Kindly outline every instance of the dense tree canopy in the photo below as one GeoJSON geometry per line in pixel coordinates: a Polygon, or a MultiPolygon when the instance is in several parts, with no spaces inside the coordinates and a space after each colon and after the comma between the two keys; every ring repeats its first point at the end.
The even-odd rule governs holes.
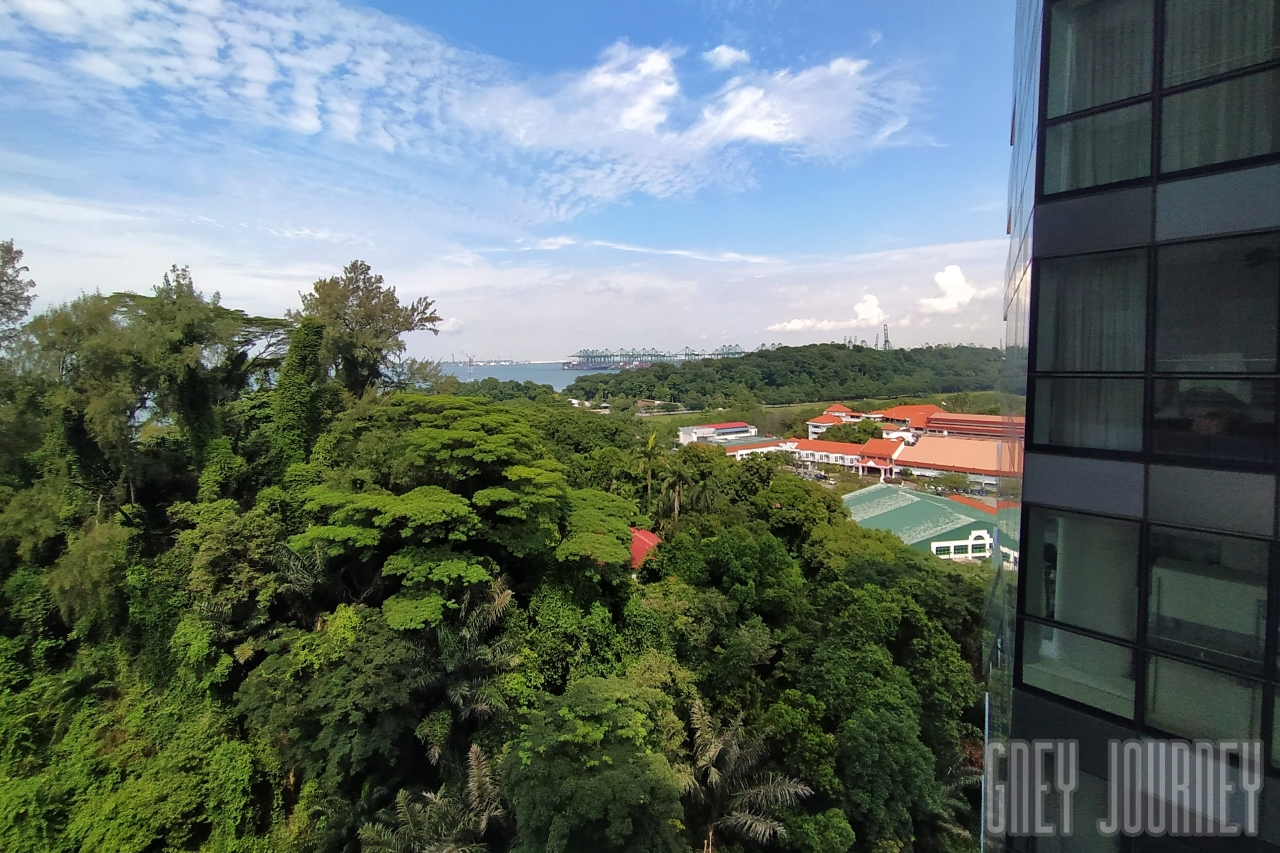
{"type": "Polygon", "coordinates": [[[305,310],[295,324],[249,317],[200,294],[186,270],[174,269],[150,297],[87,295],[30,320],[0,370],[0,670],[0,849],[8,851],[531,851],[941,851],[965,849],[976,823],[972,800],[955,796],[973,751],[981,578],[848,521],[838,496],[761,456],[739,463],[704,445],[672,449],[636,418],[579,411],[542,392],[497,399],[435,392],[455,389],[377,380],[405,317],[374,318],[382,342],[371,349],[327,349],[330,316],[305,310]],[[630,565],[631,527],[656,529],[664,541],[637,570],[630,565]]]}
{"type": "Polygon", "coordinates": [[[996,389],[1004,359],[999,349],[964,346],[939,346],[883,351],[865,347],[822,344],[752,352],[740,357],[684,363],[678,366],[662,362],[643,369],[580,376],[564,392],[571,397],[592,400],[643,398],[674,401],[695,407],[724,407],[742,396],[768,404],[867,398],[881,398],[996,389]]]}

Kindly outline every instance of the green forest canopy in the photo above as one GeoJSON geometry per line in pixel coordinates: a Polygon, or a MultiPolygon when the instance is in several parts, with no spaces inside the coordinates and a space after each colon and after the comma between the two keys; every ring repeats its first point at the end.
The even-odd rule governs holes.
{"type": "Polygon", "coordinates": [[[564,392],[569,397],[592,400],[629,399],[654,399],[684,403],[693,408],[718,408],[743,396],[767,404],[914,396],[996,389],[1004,359],[1000,349],[965,346],[934,346],[883,351],[860,346],[849,347],[841,344],[817,344],[752,352],[740,357],[672,364],[658,363],[646,368],[578,377],[564,392]]]}
{"type": "Polygon", "coordinates": [[[580,412],[554,400],[494,400],[396,389],[396,377],[417,373],[397,360],[396,326],[423,322],[419,311],[350,346],[306,309],[291,322],[251,317],[200,295],[186,270],[174,269],[150,297],[87,295],[31,319],[0,357],[0,849],[126,853],[169,851],[858,851],[971,849],[976,828],[974,766],[982,576],[849,522],[837,496],[759,456],[738,464],[713,447],[665,449],[636,418],[580,412]],[[637,573],[630,568],[630,526],[657,529],[665,541],[637,573]]]}

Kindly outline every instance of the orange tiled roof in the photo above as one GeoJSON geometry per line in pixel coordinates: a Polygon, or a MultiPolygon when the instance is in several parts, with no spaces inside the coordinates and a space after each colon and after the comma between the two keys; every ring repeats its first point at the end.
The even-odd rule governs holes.
{"type": "Polygon", "coordinates": [[[892,459],[894,455],[902,446],[902,442],[894,439],[878,438],[880,439],[873,438],[868,440],[864,446],[863,452],[863,456],[887,459],[892,459]]]}
{"type": "Polygon", "coordinates": [[[826,409],[824,413],[829,414],[834,413],[849,414],[853,414],[853,411],[849,408],[841,404],[834,404],[826,409]]]}
{"type": "Polygon", "coordinates": [[[837,424],[844,423],[843,419],[835,415],[825,413],[807,421],[807,424],[837,424]]]}
{"type": "Polygon", "coordinates": [[[928,404],[924,405],[909,405],[897,406],[874,412],[887,419],[906,422],[912,429],[922,429],[926,427],[929,416],[936,413],[942,413],[946,411],[935,405],[928,404]]]}
{"type": "Polygon", "coordinates": [[[921,436],[915,446],[905,448],[896,461],[901,467],[961,472],[997,476],[1016,475],[1020,467],[1020,459],[1015,457],[1015,447],[1007,442],[987,439],[934,436],[921,436]]]}

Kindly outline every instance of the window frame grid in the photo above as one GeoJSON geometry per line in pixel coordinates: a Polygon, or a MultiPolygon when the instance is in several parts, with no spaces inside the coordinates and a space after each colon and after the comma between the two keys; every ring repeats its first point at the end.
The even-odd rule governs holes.
{"type": "Polygon", "coordinates": [[[1035,203],[1062,200],[1108,191],[1144,186],[1154,186],[1167,179],[1192,177],[1280,162],[1280,150],[1251,157],[1168,171],[1162,170],[1162,151],[1163,99],[1229,81],[1280,69],[1280,57],[1170,86],[1164,86],[1164,55],[1166,8],[1165,0],[1152,0],[1153,10],[1152,80],[1148,92],[1048,118],[1048,101],[1051,40],[1050,35],[1051,15],[1055,0],[1048,0],[1043,7],[1040,80],[1035,203]],[[1149,102],[1151,106],[1150,166],[1148,175],[1114,182],[1045,193],[1046,149],[1047,132],[1050,127],[1149,102]]]}
{"type": "MultiPolygon", "coordinates": [[[[1192,371],[1165,372],[1156,370],[1157,306],[1161,250],[1168,247],[1230,241],[1250,236],[1270,237],[1280,252],[1280,229],[1268,228],[1254,231],[1165,241],[1124,248],[1032,259],[1029,308],[1026,423],[1026,450],[1062,456],[1130,461],[1195,468],[1280,475],[1280,333],[1276,337],[1276,372],[1220,372],[1192,371]],[[1139,251],[1146,252],[1146,336],[1143,371],[1066,371],[1037,369],[1041,307],[1040,275],[1043,263],[1078,258],[1101,257],[1139,251]],[[1270,442],[1273,460],[1265,461],[1155,452],[1154,431],[1156,382],[1172,380],[1235,381],[1264,381],[1278,383],[1270,442]],[[1056,378],[1142,379],[1143,385],[1142,449],[1138,451],[1079,447],[1040,443],[1036,441],[1036,388],[1039,380],[1056,378]]],[[[1280,277],[1274,285],[1280,288],[1280,277]]]]}
{"type": "Polygon", "coordinates": [[[1132,640],[1029,613],[1027,607],[1029,567],[1025,565],[1020,573],[1016,598],[1016,654],[1013,670],[1015,687],[1111,720],[1146,733],[1177,738],[1186,737],[1185,733],[1168,732],[1149,723],[1146,718],[1149,659],[1154,656],[1224,676],[1262,684],[1262,721],[1260,733],[1268,759],[1268,775],[1280,776],[1280,764],[1271,765],[1271,745],[1279,733],[1274,716],[1277,694],[1280,689],[1280,662],[1276,659],[1280,644],[1280,543],[1275,538],[1129,518],[1073,509],[1064,511],[1048,505],[1024,503],[1022,507],[1022,530],[1029,533],[1032,528],[1030,517],[1032,510],[1067,512],[1077,515],[1139,524],[1138,606],[1136,630],[1132,640]],[[1149,642],[1151,551],[1151,529],[1212,533],[1266,544],[1268,564],[1266,617],[1263,658],[1260,668],[1254,672],[1238,669],[1165,648],[1155,648],[1149,642]],[[1123,717],[1025,682],[1023,669],[1027,625],[1055,629],[1128,650],[1137,662],[1134,673],[1134,699],[1131,717],[1123,717]]]}

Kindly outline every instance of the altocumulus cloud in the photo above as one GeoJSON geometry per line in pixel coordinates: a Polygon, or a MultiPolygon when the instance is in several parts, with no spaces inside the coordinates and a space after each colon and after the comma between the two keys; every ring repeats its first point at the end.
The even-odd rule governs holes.
{"type": "Polygon", "coordinates": [[[404,24],[374,10],[322,0],[169,3],[162,0],[14,0],[0,8],[0,77],[24,93],[39,91],[42,106],[71,113],[93,112],[147,135],[198,116],[229,125],[246,124],[305,137],[323,135],[347,144],[446,163],[484,161],[539,197],[547,218],[570,218],[587,207],[638,191],[658,196],[685,195],[711,183],[734,185],[749,180],[751,150],[765,147],[803,158],[845,159],[906,140],[906,129],[920,98],[920,86],[900,73],[873,69],[866,60],[846,56],[804,69],[755,68],[746,52],[724,45],[704,54],[706,61],[737,73],[719,89],[692,98],[680,83],[681,50],[616,43],[605,50],[594,67],[537,79],[489,56],[456,48],[429,31],[404,24]]]}
{"type": "Polygon", "coordinates": [[[867,294],[854,307],[854,317],[847,320],[796,319],[768,326],[768,331],[791,332],[824,331],[843,330],[874,327],[884,322],[889,315],[881,308],[878,297],[867,294]]]}

